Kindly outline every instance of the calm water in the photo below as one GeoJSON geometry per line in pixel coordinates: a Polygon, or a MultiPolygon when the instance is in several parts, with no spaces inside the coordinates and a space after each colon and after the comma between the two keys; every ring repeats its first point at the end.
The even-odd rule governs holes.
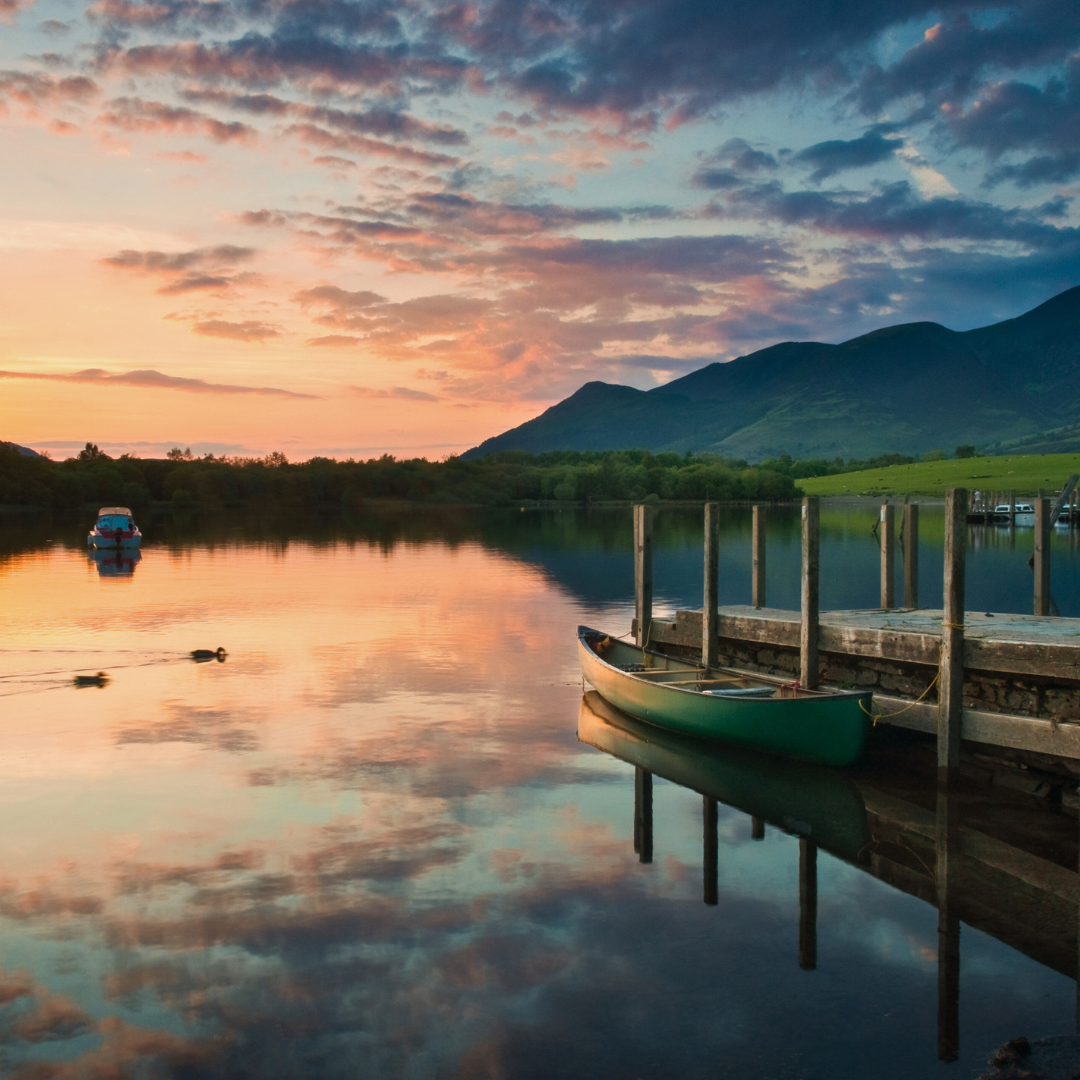
{"type": "MultiPolygon", "coordinates": [[[[0,733],[0,1074],[30,1077],[703,1077],[794,1078],[975,1076],[991,1049],[1022,1031],[1030,1038],[1073,1031],[1076,993],[1072,974],[965,923],[960,930],[959,1060],[938,1062],[938,909],[872,874],[850,830],[866,828],[858,787],[836,774],[793,779],[782,770],[671,746],[673,767],[703,770],[727,791],[778,792],[768,807],[718,805],[717,904],[703,901],[702,795],[658,775],[652,785],[652,862],[635,854],[635,734],[584,710],[572,629],[581,622],[625,632],[633,610],[629,512],[433,512],[318,522],[285,516],[149,521],[139,562],[94,561],[82,545],[86,523],[7,522],[0,526],[0,733]],[[818,815],[838,834],[817,851],[816,968],[800,967],[800,831],[818,815]],[[105,689],[74,689],[72,675],[104,670],[112,677],[105,689]],[[227,647],[227,662],[192,663],[188,650],[227,647]],[[747,808],[770,822],[756,842],[747,808]]],[[[823,607],[876,607],[878,584],[872,508],[823,509],[823,607]]],[[[968,579],[972,608],[1030,611],[1030,531],[979,536],[968,579]]],[[[662,511],[657,523],[657,609],[701,604],[701,511],[662,511]]],[[[769,604],[796,606],[798,527],[795,511],[776,511],[769,526],[769,604]]],[[[733,510],[724,531],[721,601],[749,602],[749,516],[733,510]]],[[[1080,559],[1067,532],[1054,539],[1054,598],[1062,615],[1080,615],[1080,559]]],[[[922,602],[940,604],[940,516],[927,507],[922,524],[922,602]]],[[[1075,950],[1076,916],[1054,931],[1075,950]]]]}

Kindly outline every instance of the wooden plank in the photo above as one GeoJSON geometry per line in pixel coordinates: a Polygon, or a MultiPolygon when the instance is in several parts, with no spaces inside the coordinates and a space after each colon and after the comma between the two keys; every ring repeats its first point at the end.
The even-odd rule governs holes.
{"type": "Polygon", "coordinates": [[[902,530],[904,541],[903,561],[904,581],[904,607],[913,610],[918,609],[918,504],[908,503],[903,508],[902,530]]]}
{"type": "Polygon", "coordinates": [[[1034,596],[1033,603],[1034,615],[1047,617],[1050,613],[1050,551],[1051,517],[1048,498],[1039,498],[1035,505],[1035,543],[1033,559],[1034,569],[1034,596]]]}
{"type": "MultiPolygon", "coordinates": [[[[961,721],[961,737],[966,740],[997,746],[1038,752],[1065,758],[1080,759],[1080,724],[1065,722],[1054,724],[1045,719],[964,708],[961,721]]],[[[873,699],[873,712],[900,715],[886,715],[880,722],[928,733],[936,732],[938,706],[934,703],[921,702],[913,705],[908,699],[875,693],[873,699]]]]}
{"type": "Polygon", "coordinates": [[[880,533],[879,537],[881,562],[880,571],[880,601],[883,610],[891,610],[895,605],[895,574],[894,570],[895,558],[894,507],[887,503],[881,506],[880,519],[880,533]]]}
{"type": "Polygon", "coordinates": [[[961,733],[963,682],[967,491],[962,488],[948,490],[946,498],[944,573],[944,596],[938,702],[937,759],[939,778],[949,781],[959,766],[959,753],[961,733]]]}
{"type": "Polygon", "coordinates": [[[704,667],[714,666],[717,661],[718,575],[719,525],[720,508],[718,503],[706,503],[704,509],[704,580],[702,626],[702,641],[701,662],[704,667]]]}
{"type": "Polygon", "coordinates": [[[653,581],[652,527],[653,523],[652,508],[643,504],[638,504],[633,507],[634,523],[636,643],[641,647],[650,640],[652,617],[653,581]]]}
{"type": "Polygon", "coordinates": [[[802,547],[800,649],[800,682],[805,687],[812,688],[817,685],[819,677],[819,583],[820,561],[819,500],[815,497],[804,497],[802,505],[802,547]]]}
{"type": "Polygon", "coordinates": [[[752,605],[756,608],[764,608],[766,601],[766,580],[765,509],[762,505],[754,505],[752,511],[752,605]]]}

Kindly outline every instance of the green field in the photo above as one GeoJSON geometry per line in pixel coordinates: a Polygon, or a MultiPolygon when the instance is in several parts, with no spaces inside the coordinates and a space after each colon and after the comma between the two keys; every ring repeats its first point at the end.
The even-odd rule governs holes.
{"type": "Polygon", "coordinates": [[[798,480],[798,484],[807,495],[837,495],[916,495],[943,496],[948,488],[965,487],[971,490],[1016,491],[1018,495],[1035,496],[1042,487],[1049,494],[1060,489],[1072,473],[1080,473],[1080,454],[1059,454],[1055,455],[1021,455],[924,462],[798,480]]]}

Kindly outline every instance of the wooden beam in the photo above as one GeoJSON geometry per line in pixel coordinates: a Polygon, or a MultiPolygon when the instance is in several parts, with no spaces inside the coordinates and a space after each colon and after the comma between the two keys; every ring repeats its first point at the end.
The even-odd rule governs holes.
{"type": "Polygon", "coordinates": [[[1051,514],[1050,523],[1051,527],[1057,522],[1064,508],[1069,505],[1070,498],[1080,478],[1080,474],[1073,474],[1068,478],[1055,503],[1051,514]]]}
{"type": "Polygon", "coordinates": [[[960,734],[961,730],[964,659],[964,633],[967,491],[959,488],[948,490],[946,498],[944,573],[944,606],[939,673],[937,748],[938,775],[948,782],[959,766],[960,734]]]}
{"type": "Polygon", "coordinates": [[[1034,615],[1047,617],[1050,613],[1050,551],[1051,517],[1049,499],[1039,498],[1035,505],[1035,530],[1033,564],[1034,568],[1034,600],[1033,605],[1034,615]]]}
{"type": "Polygon", "coordinates": [[[819,583],[820,561],[819,504],[818,497],[804,497],[802,505],[801,622],[800,627],[800,682],[804,687],[812,688],[817,686],[819,679],[819,583]]]}
{"type": "Polygon", "coordinates": [[[752,605],[756,608],[764,608],[766,601],[766,557],[765,534],[765,508],[760,505],[754,505],[752,511],[752,605]]]}
{"type": "Polygon", "coordinates": [[[704,509],[704,585],[702,623],[702,641],[701,662],[704,667],[714,666],[717,662],[718,577],[719,520],[720,508],[718,503],[706,503],[704,509]]]}
{"type": "Polygon", "coordinates": [[[881,559],[880,574],[880,597],[882,610],[891,610],[895,605],[895,575],[894,570],[895,556],[894,507],[887,503],[881,506],[880,519],[880,534],[879,538],[881,559]]]}
{"type": "Polygon", "coordinates": [[[908,503],[903,508],[902,530],[904,541],[903,561],[904,577],[904,607],[913,610],[918,608],[918,527],[919,513],[918,504],[908,503]]]}
{"type": "Polygon", "coordinates": [[[644,646],[650,639],[652,616],[653,584],[652,529],[653,523],[652,508],[644,503],[633,506],[635,567],[635,613],[636,641],[639,646],[644,646]]]}
{"type": "MultiPolygon", "coordinates": [[[[961,721],[961,738],[969,741],[1021,750],[1034,751],[1063,758],[1080,759],[1080,724],[1066,722],[1055,724],[1045,719],[964,708],[961,721]]],[[[874,693],[874,711],[900,715],[893,717],[886,715],[880,722],[932,734],[937,732],[938,705],[922,702],[915,704],[905,698],[874,693]]]]}

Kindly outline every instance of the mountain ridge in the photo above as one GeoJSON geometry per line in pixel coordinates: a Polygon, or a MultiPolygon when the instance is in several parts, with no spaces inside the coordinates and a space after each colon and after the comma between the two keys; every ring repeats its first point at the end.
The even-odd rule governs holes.
{"type": "Polygon", "coordinates": [[[1080,422],[1080,289],[1077,285],[1015,318],[967,331],[954,331],[934,322],[914,322],[882,327],[841,343],[781,342],[728,362],[715,362],[648,391],[593,380],[531,421],[484,441],[462,456],[475,457],[512,449],[529,451],[631,449],[709,452],[756,461],[788,452],[795,457],[868,457],[895,452],[914,454],[966,443],[982,447],[1023,439],[1080,422]]]}

